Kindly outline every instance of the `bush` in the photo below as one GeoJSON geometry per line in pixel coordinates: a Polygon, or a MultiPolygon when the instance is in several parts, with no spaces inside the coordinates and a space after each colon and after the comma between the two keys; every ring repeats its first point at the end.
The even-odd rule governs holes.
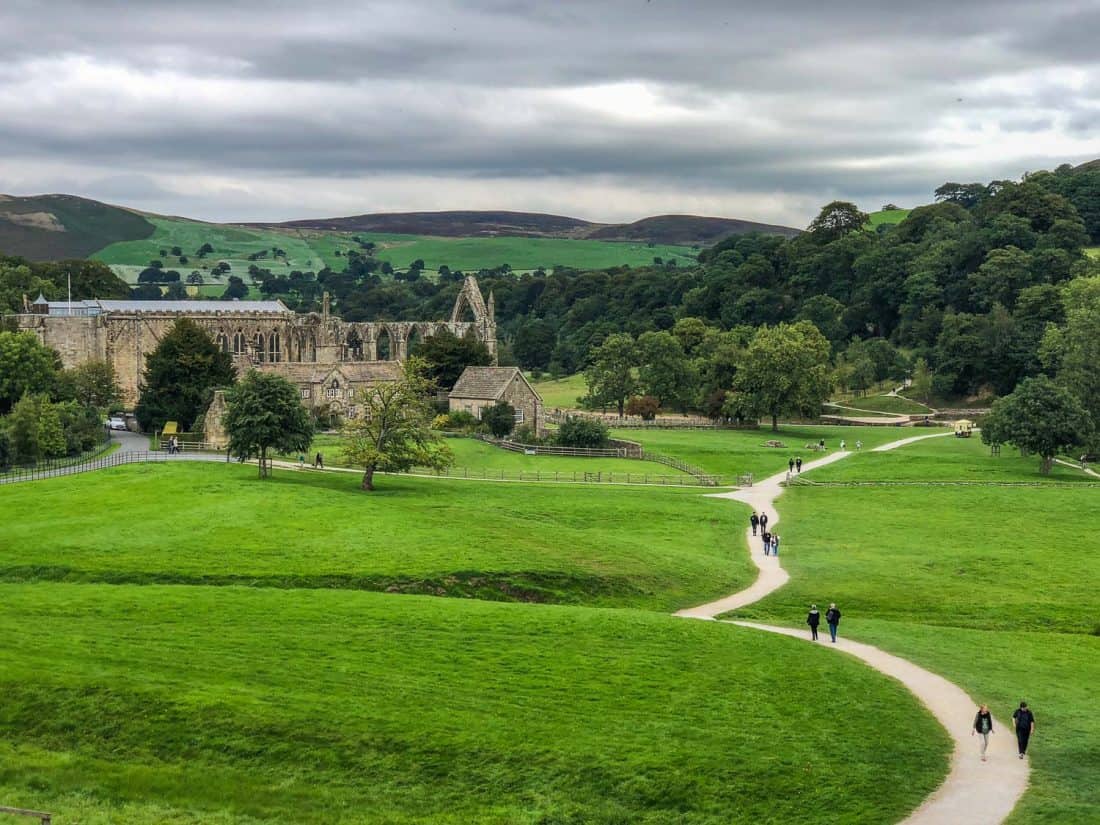
{"type": "Polygon", "coordinates": [[[448,414],[450,428],[454,430],[471,430],[479,424],[478,419],[470,413],[462,410],[458,410],[448,414]]]}
{"type": "Polygon", "coordinates": [[[556,440],[558,446],[581,448],[598,448],[607,446],[609,442],[609,428],[601,421],[587,418],[571,417],[560,425],[556,440]]]}
{"type": "Polygon", "coordinates": [[[528,425],[522,425],[514,430],[512,434],[512,440],[518,443],[525,444],[538,444],[540,440],[533,429],[528,425]]]}
{"type": "Polygon", "coordinates": [[[625,407],[625,414],[632,416],[638,416],[647,421],[654,420],[660,408],[660,403],[656,397],[649,395],[630,398],[625,407]]]}
{"type": "Polygon", "coordinates": [[[495,438],[504,438],[511,433],[515,425],[515,410],[512,405],[501,400],[493,406],[483,410],[482,421],[495,438]]]}
{"type": "Polygon", "coordinates": [[[448,430],[451,426],[450,416],[447,414],[437,414],[434,418],[431,424],[431,429],[436,430],[448,430]]]}

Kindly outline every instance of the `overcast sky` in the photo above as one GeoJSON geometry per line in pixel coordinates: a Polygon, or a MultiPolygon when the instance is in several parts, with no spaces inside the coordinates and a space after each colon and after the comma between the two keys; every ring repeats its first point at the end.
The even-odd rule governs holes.
{"type": "Polygon", "coordinates": [[[0,16],[0,193],[69,192],[158,212],[218,220],[274,220],[380,211],[495,208],[551,212],[610,222],[680,211],[804,225],[827,200],[844,197],[871,211],[889,200],[905,206],[925,202],[944,180],[990,180],[1100,156],[1100,3],[1075,0],[922,0],[912,3],[706,0],[495,0],[363,2],[327,0],[146,0],[126,2],[1,0],[0,16]]]}

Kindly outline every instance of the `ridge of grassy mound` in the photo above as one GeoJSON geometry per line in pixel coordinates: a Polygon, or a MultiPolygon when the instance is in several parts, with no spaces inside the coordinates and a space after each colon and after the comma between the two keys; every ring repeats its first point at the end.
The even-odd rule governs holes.
{"type": "Polygon", "coordinates": [[[85,258],[115,242],[135,241],[152,236],[155,227],[141,215],[129,210],[77,196],[53,194],[23,197],[0,195],[0,253],[23,257],[33,261],[59,260],[69,258],[85,258]]]}

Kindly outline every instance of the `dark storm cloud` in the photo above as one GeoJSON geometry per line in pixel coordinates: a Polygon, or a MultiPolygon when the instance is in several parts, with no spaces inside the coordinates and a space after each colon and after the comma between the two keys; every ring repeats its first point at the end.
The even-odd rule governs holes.
{"type": "Polygon", "coordinates": [[[832,197],[919,202],[947,177],[1000,178],[1089,156],[1088,127],[1097,118],[1097,58],[1087,36],[1100,25],[1100,12],[1089,3],[932,0],[895,9],[880,3],[755,3],[606,0],[602,2],[312,2],[9,2],[0,5],[0,189],[36,190],[36,179],[139,206],[176,196],[210,218],[227,217],[225,191],[238,193],[233,210],[253,192],[258,218],[343,209],[368,184],[402,209],[430,206],[443,197],[456,207],[488,185],[499,186],[502,207],[523,208],[556,192],[557,210],[611,218],[604,194],[648,193],[637,208],[672,211],[701,203],[741,215],[757,201],[771,218],[804,224],[812,205],[832,197]],[[418,201],[430,187],[433,203],[418,201]]]}

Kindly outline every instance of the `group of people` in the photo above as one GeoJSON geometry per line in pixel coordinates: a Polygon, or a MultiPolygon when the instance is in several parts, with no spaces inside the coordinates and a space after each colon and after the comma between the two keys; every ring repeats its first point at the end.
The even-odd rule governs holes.
{"type": "Polygon", "coordinates": [[[767,513],[763,512],[758,513],[754,511],[750,518],[750,522],[753,537],[758,535],[762,538],[764,553],[765,556],[779,556],[780,536],[767,530],[768,518],[767,513]]]}
{"type": "MultiPolygon", "coordinates": [[[[1035,718],[1026,701],[1021,701],[1018,708],[1013,712],[1012,717],[1018,745],[1018,758],[1023,760],[1026,754],[1030,738],[1035,729],[1035,718]]],[[[993,732],[992,717],[987,704],[982,704],[977,712],[971,734],[979,736],[980,755],[981,761],[987,761],[987,752],[989,737],[993,732]]]]}
{"type": "Polygon", "coordinates": [[[167,452],[170,454],[177,454],[180,452],[179,443],[177,437],[174,435],[169,438],[167,445],[167,452]]]}
{"type": "MultiPolygon", "coordinates": [[[[322,453],[318,452],[315,456],[312,465],[314,469],[324,469],[324,462],[322,453]]],[[[304,453],[300,453],[298,459],[300,468],[304,468],[306,461],[306,457],[304,453]]]]}
{"type": "MultiPolygon", "coordinates": [[[[841,618],[841,612],[837,607],[835,603],[831,603],[825,614],[825,618],[830,634],[832,643],[836,642],[838,629],[841,618]]],[[[811,632],[811,637],[813,641],[818,641],[818,629],[821,619],[821,615],[816,604],[812,604],[808,613],[806,621],[810,628],[811,632]]]]}

